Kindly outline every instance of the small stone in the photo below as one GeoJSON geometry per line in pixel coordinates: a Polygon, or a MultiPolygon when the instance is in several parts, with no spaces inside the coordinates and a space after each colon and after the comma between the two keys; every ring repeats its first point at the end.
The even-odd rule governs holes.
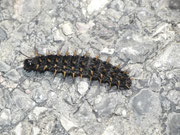
{"type": "Polygon", "coordinates": [[[1,84],[4,80],[4,79],[1,75],[0,73],[0,82],[1,84]]]}
{"type": "Polygon", "coordinates": [[[84,23],[78,22],[76,23],[76,27],[77,27],[80,33],[86,33],[87,32],[89,28],[93,27],[95,25],[93,21],[90,21],[90,22],[86,24],[84,23]]]}
{"type": "Polygon", "coordinates": [[[135,110],[138,115],[142,115],[144,114],[151,113],[155,115],[153,116],[157,115],[160,115],[161,111],[160,102],[158,97],[148,90],[143,90],[140,94],[135,97],[134,98],[132,102],[134,110],[135,110]]]}
{"type": "Polygon", "coordinates": [[[5,40],[7,37],[7,35],[5,31],[0,27],[0,42],[5,40]]]}
{"type": "Polygon", "coordinates": [[[170,114],[168,120],[168,125],[170,133],[168,134],[173,135],[179,135],[180,131],[179,133],[180,125],[180,115],[176,113],[172,113],[174,114],[170,114]]]}
{"type": "Polygon", "coordinates": [[[10,110],[6,109],[2,111],[0,117],[2,120],[9,120],[10,118],[9,119],[10,114],[10,110]]]}
{"type": "Polygon", "coordinates": [[[66,36],[69,35],[73,34],[72,25],[72,24],[68,22],[64,24],[63,23],[62,30],[63,32],[66,36]]]}
{"type": "Polygon", "coordinates": [[[11,121],[11,113],[9,109],[3,109],[2,111],[1,109],[0,118],[0,126],[1,124],[0,128],[0,130],[2,126],[3,127],[7,125],[10,125],[11,121]]]}
{"type": "Polygon", "coordinates": [[[69,119],[64,116],[61,116],[61,120],[60,120],[62,124],[63,127],[68,131],[73,128],[77,127],[78,126],[69,119]]]}
{"type": "Polygon", "coordinates": [[[53,31],[54,41],[64,41],[65,39],[63,35],[60,31],[61,30],[55,29],[57,30],[53,31]]]}
{"type": "Polygon", "coordinates": [[[22,132],[22,124],[20,123],[15,127],[14,131],[16,135],[23,135],[21,134],[22,132]]]}
{"type": "Polygon", "coordinates": [[[113,125],[109,125],[111,126],[108,126],[105,130],[102,135],[116,135],[117,134],[115,128],[114,130],[114,126],[113,125]]]}
{"type": "Polygon", "coordinates": [[[12,92],[12,96],[14,103],[15,103],[17,108],[22,109],[25,111],[30,109],[34,107],[35,105],[35,104],[30,98],[28,95],[18,89],[16,89],[12,92]]]}
{"type": "Polygon", "coordinates": [[[41,3],[42,5],[41,1],[33,0],[28,1],[24,0],[17,0],[19,1],[15,1],[14,4],[14,12],[15,12],[13,17],[19,20],[23,21],[27,21],[27,22],[29,21],[37,15],[38,15],[41,9],[41,3]]]}
{"type": "Polygon", "coordinates": [[[48,109],[44,107],[36,107],[33,111],[34,115],[35,113],[37,117],[38,116],[42,113],[48,109]]]}
{"type": "Polygon", "coordinates": [[[2,61],[0,61],[0,72],[8,72],[6,71],[10,70],[11,67],[4,62],[2,61]]]}
{"type": "Polygon", "coordinates": [[[78,85],[78,92],[82,95],[84,95],[88,89],[89,86],[87,82],[83,81],[81,81],[78,85]]]}
{"type": "Polygon", "coordinates": [[[180,97],[179,99],[180,95],[180,92],[176,90],[171,90],[168,94],[167,96],[169,100],[175,103],[176,104],[180,103],[180,97]]]}
{"type": "Polygon", "coordinates": [[[172,65],[174,68],[179,68],[180,66],[180,60],[179,62],[180,55],[179,50],[180,52],[179,44],[175,43],[174,44],[170,44],[169,47],[168,45],[161,55],[158,56],[154,61],[154,67],[157,68],[162,68],[164,70],[165,70],[164,68],[166,68],[171,69],[172,65]]]}
{"type": "Polygon", "coordinates": [[[25,90],[26,95],[27,94],[30,94],[32,92],[29,90],[25,90]]]}
{"type": "Polygon", "coordinates": [[[45,92],[44,91],[41,87],[39,88],[38,88],[34,91],[33,98],[37,103],[41,103],[45,101],[46,99],[47,101],[47,93],[45,92]]]}
{"type": "Polygon", "coordinates": [[[169,8],[173,10],[180,10],[180,1],[178,0],[170,0],[169,3],[169,8]]]}
{"type": "Polygon", "coordinates": [[[105,95],[107,96],[96,97],[100,99],[94,101],[93,106],[94,106],[94,110],[97,110],[98,117],[102,118],[103,117],[107,117],[111,115],[113,112],[114,114],[114,111],[117,105],[117,100],[115,99],[111,99],[113,98],[109,95],[105,95]]]}
{"type": "Polygon", "coordinates": [[[38,135],[40,133],[40,129],[37,127],[33,127],[33,135],[38,135]]]}
{"type": "Polygon", "coordinates": [[[176,82],[175,85],[176,88],[180,88],[180,82],[176,82]]]}
{"type": "Polygon", "coordinates": [[[76,129],[72,131],[70,131],[70,135],[87,135],[84,130],[80,128],[81,129],[76,129]]]}
{"type": "Polygon", "coordinates": [[[101,52],[102,53],[108,54],[111,55],[114,53],[115,49],[104,48],[101,52]]]}
{"type": "Polygon", "coordinates": [[[95,11],[97,11],[103,8],[109,1],[107,0],[91,0],[90,4],[88,6],[87,10],[89,14],[91,14],[95,11]]]}
{"type": "Polygon", "coordinates": [[[19,73],[14,69],[13,69],[7,73],[6,76],[10,79],[15,82],[18,82],[21,77],[19,73]]]}
{"type": "Polygon", "coordinates": [[[127,116],[127,114],[126,110],[123,110],[122,112],[122,116],[125,117],[127,116]]]}

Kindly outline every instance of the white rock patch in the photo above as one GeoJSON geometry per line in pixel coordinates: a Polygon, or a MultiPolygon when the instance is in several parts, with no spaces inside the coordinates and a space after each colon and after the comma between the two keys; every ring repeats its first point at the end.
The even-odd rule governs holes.
{"type": "Polygon", "coordinates": [[[114,53],[115,49],[110,49],[105,47],[101,52],[102,53],[108,54],[112,55],[114,53]]]}
{"type": "Polygon", "coordinates": [[[79,33],[86,33],[89,29],[90,28],[94,26],[95,25],[93,21],[90,21],[90,22],[86,24],[85,23],[77,22],[76,25],[77,29],[78,28],[79,33]]]}
{"type": "Polygon", "coordinates": [[[88,89],[88,85],[89,86],[87,82],[83,81],[81,81],[78,86],[78,92],[82,95],[84,95],[88,89]]]}
{"type": "Polygon", "coordinates": [[[53,32],[53,35],[54,41],[64,41],[65,39],[62,33],[62,31],[61,33],[59,29],[55,29],[53,32]]]}
{"type": "Polygon", "coordinates": [[[34,115],[35,113],[37,117],[38,116],[43,112],[47,110],[47,108],[43,107],[36,107],[33,111],[34,115]]]}
{"type": "Polygon", "coordinates": [[[61,116],[61,120],[60,120],[64,128],[68,131],[72,128],[77,127],[77,125],[64,116],[61,116]]]}
{"type": "Polygon", "coordinates": [[[87,9],[89,14],[91,14],[95,11],[97,11],[104,7],[109,1],[110,0],[91,0],[90,4],[89,4],[87,9]]]}
{"type": "Polygon", "coordinates": [[[18,135],[23,135],[21,134],[22,132],[22,125],[23,124],[19,123],[14,130],[15,134],[18,135]]]}
{"type": "Polygon", "coordinates": [[[62,30],[63,32],[66,36],[69,35],[73,34],[72,26],[73,25],[69,22],[66,23],[62,25],[62,30]]]}
{"type": "Polygon", "coordinates": [[[33,135],[38,135],[40,133],[40,129],[37,127],[33,127],[33,135]]]}

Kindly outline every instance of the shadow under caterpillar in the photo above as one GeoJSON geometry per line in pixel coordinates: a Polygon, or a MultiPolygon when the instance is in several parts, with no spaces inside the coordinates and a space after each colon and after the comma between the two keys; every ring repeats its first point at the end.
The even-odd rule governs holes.
{"type": "Polygon", "coordinates": [[[41,73],[43,73],[47,71],[52,72],[55,77],[57,73],[61,73],[65,76],[64,77],[68,76],[72,76],[73,80],[75,77],[80,76],[81,78],[85,77],[90,79],[90,81],[97,80],[98,80],[100,84],[103,83],[108,83],[111,89],[112,86],[116,86],[118,90],[122,89],[125,90],[130,88],[132,83],[132,79],[129,77],[128,72],[124,71],[121,70],[119,66],[113,66],[113,65],[109,63],[109,58],[105,61],[100,60],[98,55],[96,58],[94,58],[90,57],[87,52],[84,56],[77,55],[77,54],[76,50],[73,55],[69,55],[69,54],[68,50],[64,56],[59,53],[58,51],[56,55],[49,54],[45,55],[38,54],[36,49],[35,51],[35,57],[33,58],[29,58],[24,60],[24,68],[27,72],[34,71],[41,73]]]}

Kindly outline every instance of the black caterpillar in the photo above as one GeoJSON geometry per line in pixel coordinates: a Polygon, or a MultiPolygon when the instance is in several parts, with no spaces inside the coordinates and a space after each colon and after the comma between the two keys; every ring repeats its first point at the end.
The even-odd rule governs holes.
{"type": "Polygon", "coordinates": [[[101,83],[108,83],[110,87],[115,86],[120,90],[121,89],[128,89],[130,88],[132,83],[131,79],[126,71],[122,71],[119,67],[120,66],[113,66],[113,65],[109,63],[109,58],[105,61],[100,60],[98,56],[95,58],[89,57],[87,52],[84,56],[77,55],[75,50],[74,55],[69,55],[68,51],[67,51],[65,56],[60,55],[58,51],[57,55],[53,55],[49,54],[45,56],[37,53],[36,51],[35,55],[37,55],[33,58],[31,58],[25,59],[24,64],[24,68],[27,72],[34,71],[41,73],[44,73],[45,71],[49,71],[54,73],[54,77],[57,73],[61,73],[65,76],[69,76],[69,75],[73,77],[73,79],[77,76],[89,78],[91,80],[89,81],[97,80],[101,83]]]}

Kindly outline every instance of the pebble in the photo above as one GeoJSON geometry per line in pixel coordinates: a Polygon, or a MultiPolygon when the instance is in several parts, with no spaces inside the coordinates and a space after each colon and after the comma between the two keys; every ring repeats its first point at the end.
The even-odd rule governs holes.
{"type": "Polygon", "coordinates": [[[4,41],[7,37],[7,35],[5,31],[0,27],[0,41],[4,41]]]}
{"type": "Polygon", "coordinates": [[[40,87],[34,90],[33,91],[33,99],[34,99],[36,103],[42,103],[46,101],[47,99],[47,92],[45,91],[46,90],[41,87],[40,87]]]}
{"type": "Polygon", "coordinates": [[[78,22],[76,23],[76,27],[77,27],[79,32],[82,33],[86,33],[87,32],[89,28],[93,27],[95,25],[93,21],[90,21],[90,22],[86,24],[84,23],[78,22]]]}
{"type": "Polygon", "coordinates": [[[6,76],[11,80],[15,82],[18,82],[20,78],[21,78],[19,73],[14,69],[13,69],[7,73],[6,76]]]}
{"type": "Polygon", "coordinates": [[[15,134],[16,135],[21,135],[22,131],[22,124],[20,122],[15,128],[14,130],[15,134]]]}
{"type": "Polygon", "coordinates": [[[61,122],[63,126],[67,131],[73,128],[77,127],[78,126],[69,119],[64,116],[62,116],[60,122],[61,120],[61,122]]]}
{"type": "Polygon", "coordinates": [[[95,11],[97,11],[104,7],[109,1],[107,0],[91,0],[90,4],[88,6],[87,10],[89,14],[91,14],[95,11]]]}
{"type": "Polygon", "coordinates": [[[126,110],[123,110],[122,112],[122,116],[125,117],[126,117],[127,114],[126,110]]]}
{"type": "Polygon", "coordinates": [[[72,25],[72,24],[68,22],[62,25],[62,29],[63,33],[67,36],[73,34],[72,25]]]}
{"type": "Polygon", "coordinates": [[[4,120],[9,120],[10,118],[9,119],[10,111],[11,110],[5,109],[2,111],[1,112],[0,118],[4,120]]]}
{"type": "Polygon", "coordinates": [[[0,61],[0,72],[8,72],[6,71],[10,70],[11,67],[4,62],[2,61],[0,61]]]}
{"type": "Polygon", "coordinates": [[[60,31],[61,30],[55,29],[57,30],[53,31],[54,41],[64,41],[65,39],[63,35],[60,31]]]}
{"type": "Polygon", "coordinates": [[[108,126],[105,130],[102,135],[115,135],[115,131],[116,132],[113,125],[111,126],[112,125],[108,126]]]}
{"type": "Polygon", "coordinates": [[[38,116],[42,113],[48,109],[44,107],[36,107],[33,111],[34,115],[35,113],[37,117],[38,116]]]}
{"type": "Polygon", "coordinates": [[[88,89],[89,86],[87,82],[83,81],[81,81],[78,85],[78,92],[82,95],[84,95],[88,89]]]}
{"type": "Polygon", "coordinates": [[[37,135],[40,134],[40,129],[37,127],[33,127],[33,135],[37,135]]]}
{"type": "Polygon", "coordinates": [[[102,53],[112,55],[114,53],[115,49],[110,49],[105,47],[101,52],[102,53]]]}

